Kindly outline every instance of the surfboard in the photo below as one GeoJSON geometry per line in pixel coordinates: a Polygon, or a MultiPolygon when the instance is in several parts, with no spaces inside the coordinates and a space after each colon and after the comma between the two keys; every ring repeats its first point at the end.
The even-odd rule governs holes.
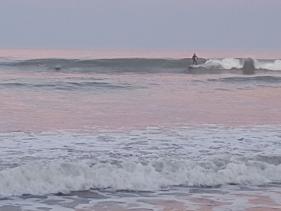
{"type": "Polygon", "coordinates": [[[188,68],[190,69],[194,69],[199,68],[199,65],[189,65],[188,68]]]}

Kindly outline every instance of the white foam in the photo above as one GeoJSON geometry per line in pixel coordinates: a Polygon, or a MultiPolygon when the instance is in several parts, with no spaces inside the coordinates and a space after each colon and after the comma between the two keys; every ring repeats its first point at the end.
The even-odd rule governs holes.
{"type": "Polygon", "coordinates": [[[243,63],[238,59],[232,58],[226,58],[222,59],[211,59],[207,60],[204,64],[198,66],[208,68],[217,68],[229,70],[230,69],[236,68],[238,69],[243,67],[243,63]]]}
{"type": "Polygon", "coordinates": [[[272,182],[281,182],[281,165],[275,165],[257,162],[232,162],[227,164],[224,168],[220,169],[213,163],[209,163],[201,164],[196,162],[186,161],[154,160],[144,164],[139,162],[129,161],[124,161],[118,164],[106,163],[101,162],[92,166],[82,162],[68,163],[64,162],[36,163],[31,164],[10,169],[5,169],[0,172],[0,196],[7,196],[29,194],[40,195],[60,192],[67,193],[71,191],[87,190],[91,188],[100,189],[110,188],[116,190],[151,191],[158,190],[172,186],[184,185],[185,186],[206,186],[225,185],[231,183],[247,185],[257,185],[266,184],[272,182]]]}
{"type": "MultiPolygon", "coordinates": [[[[201,67],[209,69],[212,68],[224,69],[228,70],[233,69],[241,69],[243,66],[243,60],[241,59],[229,58],[226,58],[222,59],[211,59],[207,60],[204,64],[200,65],[197,65],[197,67],[201,67]]],[[[281,60],[264,61],[260,60],[254,60],[255,62],[254,64],[256,69],[261,69],[277,71],[280,70],[281,72],[281,60]]]]}
{"type": "Polygon", "coordinates": [[[276,71],[281,70],[281,60],[267,61],[268,62],[263,61],[255,60],[255,67],[258,69],[263,69],[272,70],[276,71]]]}
{"type": "Polygon", "coordinates": [[[169,188],[171,186],[207,186],[224,185],[230,183],[252,185],[257,185],[275,182],[281,182],[281,169],[280,126],[270,126],[231,128],[209,125],[197,127],[162,128],[151,128],[126,132],[105,132],[97,134],[67,132],[41,133],[37,134],[27,133],[12,133],[0,134],[1,143],[0,168],[0,196],[7,196],[27,194],[42,195],[51,193],[76,191],[81,190],[111,188],[115,190],[147,190],[151,191],[169,188]]]}

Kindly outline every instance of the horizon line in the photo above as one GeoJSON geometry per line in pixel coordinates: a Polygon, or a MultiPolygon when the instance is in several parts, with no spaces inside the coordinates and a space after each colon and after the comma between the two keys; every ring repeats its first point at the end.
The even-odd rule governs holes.
{"type": "Polygon", "coordinates": [[[221,49],[202,49],[192,50],[162,49],[100,49],[58,48],[59,49],[51,48],[0,48],[0,57],[5,58],[5,57],[12,58],[76,58],[143,58],[190,58],[194,52],[200,58],[244,58],[267,59],[281,59],[281,51],[271,50],[249,50],[227,49],[229,50],[221,49]]]}

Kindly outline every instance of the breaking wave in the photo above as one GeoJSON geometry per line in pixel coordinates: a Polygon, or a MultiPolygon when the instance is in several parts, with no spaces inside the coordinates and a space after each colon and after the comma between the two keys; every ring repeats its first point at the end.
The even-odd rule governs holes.
{"type": "MultiPolygon", "coordinates": [[[[243,68],[244,60],[242,59],[226,58],[224,59],[212,59],[208,60],[203,64],[197,65],[197,67],[202,68],[211,69],[209,68],[213,69],[215,68],[228,70],[233,69],[239,69],[243,68]]],[[[281,71],[281,60],[266,60],[268,61],[262,60],[254,60],[254,65],[256,69],[268,70],[277,71],[281,71]]]]}
{"type": "Polygon", "coordinates": [[[230,184],[253,185],[261,185],[271,183],[281,183],[281,163],[277,164],[262,162],[257,160],[251,161],[238,161],[214,160],[204,163],[200,163],[193,161],[179,160],[175,161],[171,160],[154,160],[156,161],[144,162],[125,161],[114,163],[108,163],[100,162],[92,165],[84,163],[52,163],[44,164],[40,162],[14,168],[2,170],[0,173],[0,194],[2,197],[13,196],[19,196],[25,194],[40,195],[54,193],[68,193],[72,191],[77,191],[93,189],[131,190],[134,191],[152,191],[164,189],[173,186],[196,186],[200,187],[224,185],[230,184]]]}
{"type": "Polygon", "coordinates": [[[239,59],[226,58],[224,59],[212,59],[208,60],[203,64],[197,66],[209,69],[210,68],[214,68],[225,69],[227,70],[236,68],[237,69],[241,69],[243,66],[243,61],[239,59]]]}
{"type": "MultiPolygon", "coordinates": [[[[184,72],[189,69],[189,67],[201,69],[222,69],[224,70],[239,69],[243,68],[244,59],[233,58],[213,59],[205,59],[201,58],[198,65],[192,65],[192,59],[188,58],[180,59],[160,59],[138,58],[129,58],[107,59],[91,59],[87,60],[75,59],[41,59],[19,60],[4,59],[0,59],[0,66],[6,66],[23,69],[27,69],[64,71],[108,72],[116,71],[123,72],[184,72]]],[[[277,71],[281,70],[281,60],[254,60],[256,69],[277,71]]]]}
{"type": "Polygon", "coordinates": [[[266,61],[262,61],[256,60],[255,63],[256,68],[259,69],[264,69],[277,71],[281,70],[281,60],[275,60],[270,62],[266,61]]]}
{"type": "Polygon", "coordinates": [[[173,128],[150,128],[143,130],[136,130],[128,132],[104,132],[96,135],[92,134],[61,132],[33,134],[27,133],[5,133],[1,135],[1,143],[7,147],[0,156],[1,160],[0,171],[0,197],[19,196],[26,194],[37,195],[42,195],[94,189],[116,191],[126,190],[133,191],[149,191],[168,190],[178,187],[209,187],[229,185],[254,185],[281,184],[280,130],[280,126],[245,127],[239,128],[227,127],[209,126],[173,128]],[[31,148],[35,154],[30,155],[31,148]]]}

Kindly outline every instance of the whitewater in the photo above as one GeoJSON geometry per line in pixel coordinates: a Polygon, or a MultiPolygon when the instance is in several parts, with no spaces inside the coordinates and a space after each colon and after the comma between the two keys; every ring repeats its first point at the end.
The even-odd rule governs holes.
{"type": "Polygon", "coordinates": [[[1,197],[14,196],[20,196],[24,194],[41,195],[55,193],[69,193],[73,191],[80,191],[94,189],[102,190],[106,189],[134,191],[153,191],[166,190],[173,186],[200,187],[224,186],[229,184],[244,185],[263,185],[281,182],[281,158],[280,137],[281,131],[280,127],[226,128],[222,127],[205,125],[200,128],[195,127],[165,128],[148,128],[144,130],[133,130],[127,133],[121,132],[105,132],[98,135],[69,133],[39,134],[13,133],[1,135],[2,144],[6,146],[2,151],[1,158],[2,164],[0,188],[1,197]],[[36,161],[30,162],[33,157],[36,161]]]}
{"type": "Polygon", "coordinates": [[[230,210],[281,209],[281,59],[252,59],[255,71],[251,74],[244,74],[243,69],[246,58],[199,59],[199,65],[192,65],[191,59],[152,58],[14,58],[5,57],[0,59],[0,211],[26,210],[31,211],[60,211],[181,210],[230,210]]]}

